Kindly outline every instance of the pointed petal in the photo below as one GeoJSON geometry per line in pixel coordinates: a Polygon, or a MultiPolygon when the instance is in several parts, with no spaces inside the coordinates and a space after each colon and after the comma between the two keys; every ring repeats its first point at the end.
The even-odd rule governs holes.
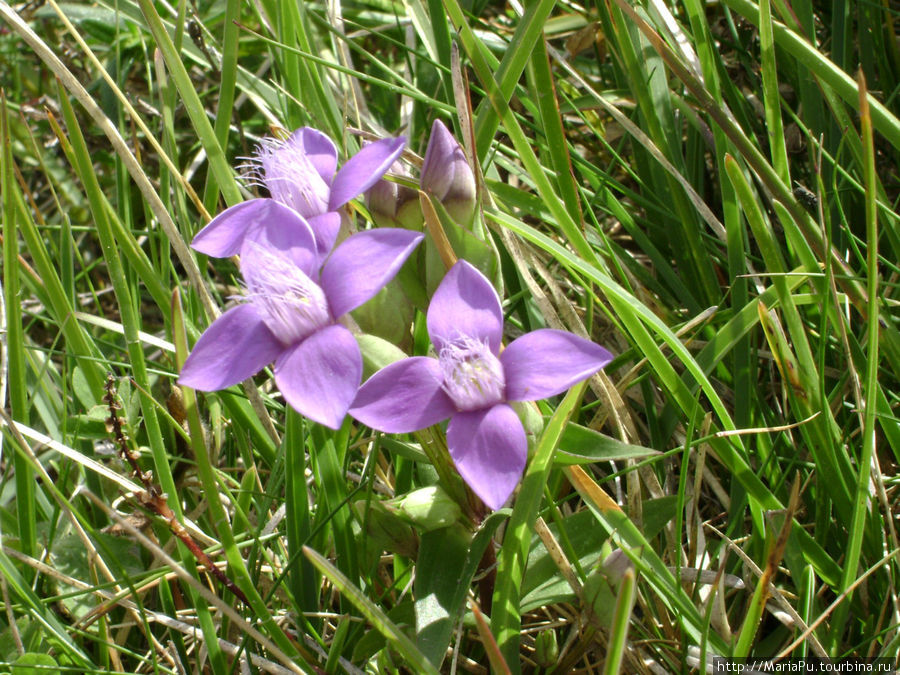
{"type": "MultiPolygon", "coordinates": [[[[246,252],[246,243],[252,242],[277,251],[284,255],[300,268],[306,275],[311,277],[318,271],[320,256],[313,230],[307,221],[294,210],[273,200],[265,200],[271,203],[266,208],[266,212],[259,214],[265,217],[246,234],[241,250],[243,259],[246,252]]],[[[242,259],[242,269],[245,264],[242,259]]]]}
{"type": "Polygon", "coordinates": [[[484,275],[466,261],[460,260],[448,272],[434,293],[427,312],[427,325],[429,335],[438,353],[447,342],[465,336],[487,343],[495,355],[499,351],[503,328],[503,316],[499,298],[493,287],[484,275]]]}
{"type": "Polygon", "coordinates": [[[388,433],[406,433],[419,430],[438,423],[455,413],[455,407],[442,388],[442,371],[436,359],[425,357],[412,357],[393,363],[382,369],[366,381],[360,389],[350,409],[351,416],[373,429],[388,433]]]}
{"type": "Polygon", "coordinates": [[[323,214],[311,217],[308,221],[314,233],[320,259],[324,260],[331,251],[337,239],[341,225],[341,217],[339,213],[335,211],[330,211],[323,214]]]}
{"type": "Polygon", "coordinates": [[[475,177],[462,148],[444,124],[439,120],[434,120],[422,167],[420,181],[421,189],[439,200],[452,218],[460,225],[468,227],[471,223],[476,205],[476,184],[475,177]]]}
{"type": "Polygon", "coordinates": [[[191,244],[194,249],[200,252],[213,257],[227,257],[238,254],[248,230],[262,222],[272,213],[270,205],[276,203],[272,200],[263,198],[248,200],[227,209],[218,215],[196,234],[191,244]]]}
{"type": "Polygon", "coordinates": [[[401,136],[397,138],[387,138],[368,144],[347,161],[334,178],[329,201],[329,210],[336,210],[341,206],[362,193],[376,183],[400,155],[406,143],[406,138],[401,136]]]}
{"type": "Polygon", "coordinates": [[[518,417],[511,407],[505,404],[499,404],[489,408],[477,411],[458,413],[452,417],[447,429],[447,440],[450,453],[460,474],[473,491],[492,509],[500,509],[507,500],[522,476],[527,454],[527,441],[524,429],[518,417]]]}
{"type": "Polygon", "coordinates": [[[560,393],[597,372],[612,360],[612,354],[601,346],[566,331],[543,329],[523,335],[512,342],[500,355],[500,361],[504,368],[507,400],[528,401],[543,399],[560,393]]]}
{"type": "Polygon", "coordinates": [[[322,270],[321,283],[329,302],[333,316],[337,318],[359,306],[371,298],[393,278],[413,250],[423,238],[423,234],[395,228],[382,228],[354,234],[338,246],[326,262],[322,270]]]}
{"type": "Polygon", "coordinates": [[[362,359],[357,342],[347,329],[338,325],[331,325],[314,333],[302,342],[286,351],[277,359],[274,372],[276,384],[289,405],[308,418],[334,429],[339,428],[359,388],[362,370],[362,359]]]}
{"type": "Polygon", "coordinates": [[[331,139],[325,134],[311,127],[304,127],[294,132],[292,136],[299,136],[302,145],[310,161],[327,185],[331,185],[337,165],[337,150],[331,139]]]}
{"type": "Polygon", "coordinates": [[[247,379],[274,360],[285,349],[264,324],[253,305],[243,304],[228,310],[212,323],[201,336],[185,363],[178,380],[178,384],[203,391],[213,391],[223,389],[247,379]]]}

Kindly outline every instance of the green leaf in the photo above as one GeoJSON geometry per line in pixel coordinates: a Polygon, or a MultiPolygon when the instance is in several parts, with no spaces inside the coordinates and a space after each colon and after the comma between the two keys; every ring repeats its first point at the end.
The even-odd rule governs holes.
{"type": "Polygon", "coordinates": [[[58,662],[49,654],[31,652],[27,652],[20,655],[12,664],[12,672],[16,675],[47,675],[53,672],[59,672],[50,670],[59,666],[58,662]]]}
{"type": "Polygon", "coordinates": [[[417,646],[436,667],[440,667],[462,608],[462,603],[455,602],[460,586],[467,588],[472,579],[463,578],[466,566],[467,554],[472,539],[462,527],[450,527],[429,532],[421,536],[416,570],[415,587],[416,632],[417,646]]]}
{"type": "Polygon", "coordinates": [[[560,465],[586,464],[595,462],[632,459],[640,459],[659,453],[658,451],[644,447],[625,443],[586,427],[570,422],[565,428],[559,444],[559,448],[554,457],[554,464],[560,465]]]}

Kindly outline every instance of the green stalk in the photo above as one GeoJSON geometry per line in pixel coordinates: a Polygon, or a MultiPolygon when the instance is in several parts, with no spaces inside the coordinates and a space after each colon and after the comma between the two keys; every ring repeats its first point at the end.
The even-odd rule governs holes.
{"type": "Polygon", "coordinates": [[[317,591],[319,585],[315,577],[315,571],[308,560],[300,556],[302,546],[308,542],[312,530],[309,509],[309,499],[306,481],[306,444],[302,417],[288,405],[286,417],[286,428],[282,445],[285,458],[285,485],[286,535],[289,560],[294,561],[289,570],[289,580],[294,598],[301,612],[314,612],[318,610],[317,591]]]}
{"type": "Polygon", "coordinates": [[[616,675],[621,672],[625,652],[627,645],[627,635],[636,593],[636,576],[633,569],[627,569],[622,579],[616,602],[615,611],[610,629],[610,635],[606,658],[603,671],[604,675],[616,675]]]}
{"type": "MultiPolygon", "coordinates": [[[[869,486],[871,473],[871,467],[876,445],[876,422],[879,357],[878,268],[878,233],[876,191],[875,155],[872,122],[864,77],[860,71],[859,99],[861,136],[863,140],[867,261],[867,290],[869,305],[867,321],[867,340],[866,367],[864,377],[864,395],[863,440],[858,465],[859,470],[854,497],[853,511],[844,563],[841,590],[848,594],[848,600],[837,609],[833,622],[833,636],[839,636],[849,611],[851,587],[856,581],[870,498],[869,486]]],[[[832,652],[836,655],[841,646],[836,639],[832,652]]]]}
{"type": "MultiPolygon", "coordinates": [[[[22,320],[18,254],[19,247],[14,198],[15,191],[13,162],[6,95],[4,91],[0,89],[0,197],[2,201],[3,264],[3,300],[6,314],[4,326],[6,330],[5,341],[0,345],[6,362],[6,371],[0,371],[0,378],[7,377],[3,384],[9,397],[9,411],[12,419],[27,424],[29,420],[28,407],[28,391],[25,358],[25,343],[22,320]]],[[[36,525],[35,484],[32,469],[21,453],[15,453],[13,461],[15,476],[15,503],[18,527],[19,544],[25,554],[34,557],[37,550],[36,525]]],[[[26,576],[30,583],[34,574],[27,567],[26,576]]],[[[0,406],[5,405],[5,400],[0,400],[0,406]]]]}
{"type": "Polygon", "coordinates": [[[759,5],[760,49],[761,70],[764,98],[765,116],[773,168],[785,185],[791,185],[781,112],[778,76],[775,53],[770,0],[761,0],[759,5]]]}
{"type": "Polygon", "coordinates": [[[528,64],[527,72],[532,91],[540,113],[540,121],[547,145],[550,162],[555,174],[557,190],[561,196],[572,219],[577,223],[582,223],[582,214],[577,185],[573,174],[568,145],[560,112],[555,83],[545,43],[542,39],[537,41],[528,64]]]}

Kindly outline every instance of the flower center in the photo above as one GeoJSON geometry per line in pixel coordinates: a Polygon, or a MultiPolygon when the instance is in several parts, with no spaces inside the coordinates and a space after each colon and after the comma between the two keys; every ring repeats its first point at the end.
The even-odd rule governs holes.
{"type": "Polygon", "coordinates": [[[258,307],[265,323],[279,341],[288,346],[299,342],[318,330],[334,322],[323,290],[299,268],[278,252],[249,241],[243,250],[241,266],[247,289],[246,298],[258,307]]]}
{"type": "Polygon", "coordinates": [[[259,147],[257,160],[261,168],[262,178],[273,199],[292,208],[305,218],[327,213],[330,188],[315,168],[306,153],[299,138],[292,138],[282,142],[270,140],[259,147]]]}
{"type": "Polygon", "coordinates": [[[480,409],[503,400],[505,395],[505,378],[502,366],[499,360],[491,351],[487,344],[466,336],[464,336],[446,344],[440,351],[438,358],[443,374],[443,388],[460,411],[468,411],[480,409]]]}

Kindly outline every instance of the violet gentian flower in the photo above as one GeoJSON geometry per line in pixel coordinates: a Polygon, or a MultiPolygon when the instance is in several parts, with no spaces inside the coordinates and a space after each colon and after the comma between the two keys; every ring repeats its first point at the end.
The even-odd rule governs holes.
{"type": "Polygon", "coordinates": [[[285,140],[267,139],[262,143],[254,160],[251,177],[267,187],[271,197],[248,200],[227,209],[218,215],[195,236],[191,247],[212,257],[227,257],[238,253],[246,236],[253,236],[259,227],[291,228],[299,227],[297,215],[306,220],[314,233],[318,251],[324,257],[334,245],[341,223],[339,208],[374,185],[402,152],[406,142],[404,137],[383,139],[367,145],[347,161],[336,174],[337,150],[330,138],[315,129],[304,127],[295,131],[285,140]],[[273,202],[285,208],[272,209],[273,202]]]}
{"type": "Polygon", "coordinates": [[[408,433],[450,418],[447,433],[448,448],[458,470],[473,491],[493,510],[503,506],[519,480],[526,462],[527,442],[522,423],[508,402],[537,400],[556,395],[603,368],[613,357],[606,349],[563,330],[540,329],[517,338],[501,352],[503,317],[499,297],[487,279],[468,262],[460,261],[447,273],[434,295],[427,312],[427,329],[438,358],[410,357],[386,366],[363,384],[349,411],[351,415],[371,428],[390,433],[408,433]]]}
{"type": "Polygon", "coordinates": [[[218,317],[201,336],[184,365],[178,383],[204,391],[219,390],[243,381],[274,361],[274,380],[288,404],[306,417],[332,428],[339,428],[360,384],[363,360],[356,339],[338,320],[374,296],[396,273],[424,235],[401,229],[376,229],[355,234],[336,247],[322,266],[311,227],[301,217],[291,228],[261,230],[266,236],[247,238],[241,249],[241,270],[246,286],[245,301],[218,317]]]}
{"type": "Polygon", "coordinates": [[[471,225],[476,206],[476,187],[474,175],[463,150],[452,134],[440,120],[434,120],[421,171],[420,183],[422,190],[439,200],[453,220],[467,228],[471,225]]]}

